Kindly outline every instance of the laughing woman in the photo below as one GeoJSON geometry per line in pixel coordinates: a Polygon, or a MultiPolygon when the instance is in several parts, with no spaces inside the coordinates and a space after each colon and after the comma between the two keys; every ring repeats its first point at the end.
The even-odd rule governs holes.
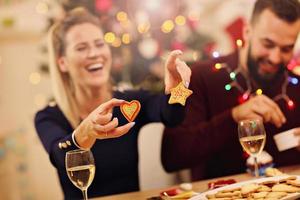
{"type": "Polygon", "coordinates": [[[99,19],[82,9],[76,9],[68,13],[64,19],[56,24],[50,29],[49,36],[50,71],[56,104],[47,107],[37,113],[35,119],[35,126],[40,139],[49,155],[51,162],[57,171],[65,199],[80,199],[82,195],[79,189],[74,186],[68,178],[65,168],[65,156],[67,151],[80,148],[91,150],[95,158],[96,172],[94,180],[89,189],[89,196],[93,197],[135,191],[139,190],[138,167],[138,152],[137,141],[139,130],[146,124],[152,122],[162,122],[167,126],[175,126],[183,120],[184,108],[178,104],[168,104],[170,90],[181,82],[189,83],[191,74],[189,67],[179,60],[180,51],[173,51],[168,58],[165,67],[165,94],[155,95],[143,90],[121,92],[112,90],[112,85],[110,81],[110,74],[112,62],[112,55],[109,47],[105,42],[99,19]],[[119,108],[124,101],[138,100],[141,104],[141,110],[135,122],[127,123],[119,108]]]}

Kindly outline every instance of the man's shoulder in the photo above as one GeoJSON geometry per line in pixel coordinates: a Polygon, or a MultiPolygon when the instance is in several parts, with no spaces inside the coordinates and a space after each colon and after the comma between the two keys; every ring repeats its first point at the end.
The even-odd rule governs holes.
{"type": "Polygon", "coordinates": [[[202,79],[208,82],[215,81],[219,81],[225,79],[229,76],[228,72],[233,71],[238,67],[238,57],[236,53],[232,53],[225,56],[220,57],[206,60],[204,61],[197,62],[191,67],[192,73],[192,79],[198,81],[202,79]]]}
{"type": "Polygon", "coordinates": [[[207,74],[213,73],[219,70],[220,68],[218,67],[221,67],[225,65],[230,68],[234,70],[237,66],[238,60],[237,52],[234,52],[227,55],[216,58],[208,59],[204,61],[199,61],[193,64],[191,68],[193,73],[202,73],[207,74]]]}

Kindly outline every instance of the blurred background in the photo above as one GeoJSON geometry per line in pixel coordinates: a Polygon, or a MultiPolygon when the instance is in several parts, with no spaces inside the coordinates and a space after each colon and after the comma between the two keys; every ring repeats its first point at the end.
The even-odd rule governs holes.
{"type": "MultiPolygon", "coordinates": [[[[48,157],[39,140],[33,126],[33,119],[36,111],[47,105],[52,98],[48,69],[46,41],[47,30],[53,22],[62,18],[66,11],[78,6],[83,6],[87,8],[101,19],[105,33],[105,41],[110,44],[113,54],[113,65],[112,72],[116,85],[121,88],[141,87],[155,91],[162,90],[163,65],[164,59],[169,51],[175,49],[180,49],[184,52],[183,59],[188,63],[219,56],[233,51],[237,46],[237,41],[242,40],[242,28],[250,13],[254,0],[154,0],[148,1],[132,0],[0,0],[0,123],[0,199],[25,200],[48,199],[63,199],[55,170],[50,164],[48,157]]],[[[171,185],[174,180],[165,182],[161,180],[163,175],[158,173],[156,182],[147,185],[147,180],[153,180],[153,174],[142,183],[142,189],[146,189],[171,185]]],[[[299,45],[298,41],[294,58],[288,67],[299,74],[300,70],[299,45]]],[[[143,161],[148,168],[155,159],[150,158],[153,150],[143,143],[144,151],[149,154],[143,161]]],[[[160,135],[155,140],[152,136],[143,141],[150,144],[157,140],[154,145],[157,149],[157,157],[155,162],[159,163],[159,147],[160,135]]],[[[161,132],[163,126],[159,124],[149,127],[145,132],[161,132]]]]}

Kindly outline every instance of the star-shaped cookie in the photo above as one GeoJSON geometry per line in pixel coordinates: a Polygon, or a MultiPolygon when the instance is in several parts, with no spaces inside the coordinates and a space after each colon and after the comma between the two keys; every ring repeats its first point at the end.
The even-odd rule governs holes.
{"type": "Polygon", "coordinates": [[[171,89],[171,95],[168,102],[170,104],[180,103],[181,105],[185,106],[186,100],[193,92],[194,91],[190,90],[184,86],[183,82],[180,82],[176,87],[171,89]]]}

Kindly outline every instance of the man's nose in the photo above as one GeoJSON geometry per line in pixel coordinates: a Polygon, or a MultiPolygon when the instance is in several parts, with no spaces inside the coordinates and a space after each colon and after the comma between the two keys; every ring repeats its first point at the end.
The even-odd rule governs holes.
{"type": "Polygon", "coordinates": [[[282,57],[280,48],[276,47],[278,48],[273,48],[270,52],[269,57],[269,61],[273,64],[278,64],[282,62],[282,57]]]}

